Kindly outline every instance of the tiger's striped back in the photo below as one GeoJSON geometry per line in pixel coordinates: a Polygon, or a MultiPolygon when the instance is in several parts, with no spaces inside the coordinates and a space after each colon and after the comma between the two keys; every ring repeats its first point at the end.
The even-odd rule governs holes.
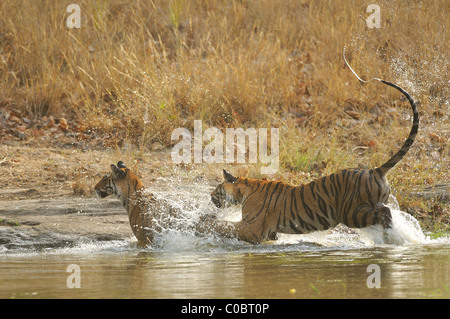
{"type": "Polygon", "coordinates": [[[355,169],[345,169],[337,173],[326,176],[302,186],[292,186],[279,181],[259,180],[235,177],[224,170],[225,181],[216,188],[211,195],[211,199],[217,207],[221,207],[227,202],[238,203],[242,204],[242,221],[231,226],[212,219],[203,221],[212,230],[227,236],[236,236],[241,239],[254,243],[258,243],[271,237],[277,232],[286,233],[307,233],[313,231],[329,229],[341,223],[350,227],[359,228],[379,224],[386,228],[391,227],[392,217],[389,209],[386,205],[390,192],[390,187],[385,177],[386,173],[402,159],[413,143],[417,134],[419,125],[419,114],[414,101],[408,93],[398,86],[383,80],[375,79],[385,84],[395,88],[405,95],[410,103],[413,113],[413,124],[409,135],[401,149],[386,162],[378,168],[365,170],[355,169]]]}
{"type": "Polygon", "coordinates": [[[247,236],[250,242],[260,242],[272,238],[274,233],[302,234],[332,228],[341,223],[351,227],[358,228],[380,223],[388,227],[390,222],[390,215],[380,203],[386,202],[389,196],[389,186],[384,178],[375,170],[347,169],[300,186],[294,186],[278,181],[270,181],[245,178],[238,178],[233,182],[225,181],[216,188],[211,195],[212,200],[218,207],[222,207],[226,201],[242,204],[242,221],[250,226],[252,230],[247,236]]]}

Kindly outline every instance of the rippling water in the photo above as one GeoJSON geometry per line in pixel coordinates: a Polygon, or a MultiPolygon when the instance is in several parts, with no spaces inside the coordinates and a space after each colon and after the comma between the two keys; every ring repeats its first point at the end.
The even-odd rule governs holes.
{"type": "MultiPolygon", "coordinates": [[[[161,234],[156,248],[138,249],[134,240],[124,241],[89,242],[81,241],[74,246],[39,250],[21,249],[0,252],[0,298],[7,298],[450,298],[450,238],[431,240],[424,235],[417,221],[409,215],[398,210],[393,202],[393,230],[385,231],[379,225],[357,230],[340,226],[331,230],[302,235],[291,235],[281,234],[279,240],[259,245],[254,245],[214,236],[200,237],[168,229],[161,234]]],[[[239,220],[239,211],[230,209],[221,213],[220,219],[239,220]]]]}

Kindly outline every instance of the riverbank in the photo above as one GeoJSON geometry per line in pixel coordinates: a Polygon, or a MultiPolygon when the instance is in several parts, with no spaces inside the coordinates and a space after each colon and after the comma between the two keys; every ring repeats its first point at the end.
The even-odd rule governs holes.
{"type": "MultiPolygon", "coordinates": [[[[170,194],[176,188],[186,188],[186,193],[193,184],[202,189],[198,192],[206,198],[211,190],[221,181],[221,168],[214,164],[188,165],[178,165],[172,163],[169,149],[146,152],[105,149],[88,150],[69,147],[55,147],[50,145],[46,147],[26,146],[19,143],[0,146],[0,156],[2,173],[0,177],[0,244],[8,249],[21,248],[49,248],[57,246],[69,246],[84,240],[89,241],[134,240],[125,211],[117,199],[96,199],[93,190],[94,185],[109,169],[110,164],[122,160],[138,174],[148,188],[170,194]]],[[[438,187],[411,192],[412,202],[424,207],[438,201],[442,210],[426,211],[416,207],[400,207],[404,211],[410,213],[419,220],[424,231],[431,232],[434,238],[444,234],[448,228],[448,185],[444,184],[438,187]]],[[[249,174],[249,167],[228,164],[227,169],[240,174],[249,174]]]]}

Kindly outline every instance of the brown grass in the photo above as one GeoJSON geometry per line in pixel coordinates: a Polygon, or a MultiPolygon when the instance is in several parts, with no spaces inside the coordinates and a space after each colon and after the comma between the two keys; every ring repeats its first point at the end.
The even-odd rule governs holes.
{"type": "MultiPolygon", "coordinates": [[[[204,126],[229,127],[280,127],[280,173],[276,176],[297,184],[345,167],[380,165],[401,146],[409,132],[411,111],[398,92],[374,82],[361,86],[345,65],[342,56],[343,47],[347,46],[348,56],[354,69],[366,78],[379,77],[403,86],[420,102],[421,125],[419,135],[409,154],[390,174],[394,190],[402,195],[402,204],[408,201],[406,195],[411,189],[448,181],[449,97],[449,19],[450,5],[447,0],[425,1],[381,1],[381,29],[369,29],[365,23],[367,3],[363,1],[295,1],[273,0],[251,1],[138,1],[80,1],[82,24],[81,29],[68,29],[66,25],[68,1],[5,1],[0,6],[0,107],[25,113],[33,119],[51,115],[69,119],[92,131],[113,136],[144,151],[155,142],[171,147],[171,131],[178,127],[193,128],[194,119],[203,119],[204,126]]],[[[259,170],[251,169],[250,174],[257,175],[259,170]]]]}

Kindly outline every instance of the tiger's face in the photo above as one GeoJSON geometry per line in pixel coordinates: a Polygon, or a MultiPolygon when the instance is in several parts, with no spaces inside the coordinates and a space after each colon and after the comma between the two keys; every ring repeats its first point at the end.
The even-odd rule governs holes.
{"type": "Polygon", "coordinates": [[[251,186],[247,180],[247,179],[238,178],[233,176],[229,173],[227,171],[223,170],[225,181],[217,186],[215,190],[211,194],[211,200],[217,208],[224,208],[228,202],[229,203],[235,205],[241,204],[251,188],[251,186]]]}
{"type": "Polygon", "coordinates": [[[113,194],[114,194],[114,188],[115,186],[110,173],[106,173],[102,178],[95,186],[95,190],[98,197],[103,198],[104,198],[113,194]]]}
{"type": "Polygon", "coordinates": [[[142,187],[142,184],[135,174],[134,174],[126,167],[122,161],[118,161],[117,167],[113,163],[111,166],[111,172],[104,175],[100,181],[95,185],[95,189],[96,193],[100,198],[104,198],[111,195],[115,195],[119,198],[129,198],[129,192],[138,188],[142,187]]]}

